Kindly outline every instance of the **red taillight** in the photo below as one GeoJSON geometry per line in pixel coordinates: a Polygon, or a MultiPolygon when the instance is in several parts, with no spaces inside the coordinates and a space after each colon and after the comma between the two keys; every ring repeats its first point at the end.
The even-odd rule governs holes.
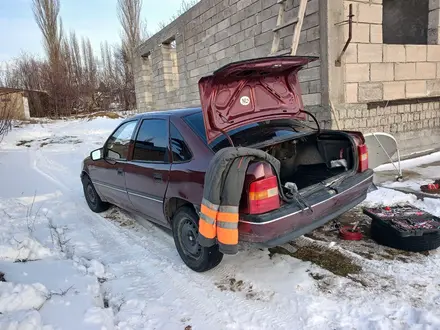
{"type": "Polygon", "coordinates": [[[267,178],[258,180],[253,182],[249,185],[248,201],[249,213],[252,214],[259,214],[271,211],[280,208],[280,201],[278,191],[278,184],[276,176],[272,176],[267,178]]]}
{"type": "Polygon", "coordinates": [[[363,172],[367,170],[368,168],[368,150],[366,145],[364,144],[358,146],[359,165],[358,170],[359,172],[363,172]]]}

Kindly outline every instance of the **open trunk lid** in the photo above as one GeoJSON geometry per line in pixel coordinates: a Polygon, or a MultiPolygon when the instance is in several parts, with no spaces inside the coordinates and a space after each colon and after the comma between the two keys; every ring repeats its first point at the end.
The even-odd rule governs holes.
{"type": "Polygon", "coordinates": [[[207,138],[207,142],[210,143],[223,133],[237,128],[244,125],[268,120],[290,118],[305,119],[306,115],[302,111],[303,105],[297,73],[306,64],[317,59],[316,57],[298,57],[294,56],[272,57],[242,61],[229,64],[216,71],[211,75],[199,80],[199,90],[207,138]]]}

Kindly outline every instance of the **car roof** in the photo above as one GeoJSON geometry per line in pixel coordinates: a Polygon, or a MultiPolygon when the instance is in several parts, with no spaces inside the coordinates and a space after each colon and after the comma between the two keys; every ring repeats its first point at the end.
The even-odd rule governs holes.
{"type": "Polygon", "coordinates": [[[147,112],[138,114],[125,120],[125,121],[129,121],[135,119],[141,119],[153,117],[155,118],[176,117],[182,117],[196,113],[198,113],[202,111],[201,107],[191,107],[193,108],[171,109],[163,110],[147,112]]]}

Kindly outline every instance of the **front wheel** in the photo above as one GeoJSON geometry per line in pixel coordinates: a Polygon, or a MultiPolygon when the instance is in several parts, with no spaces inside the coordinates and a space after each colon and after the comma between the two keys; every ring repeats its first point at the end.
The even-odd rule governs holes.
{"type": "Polygon", "coordinates": [[[84,175],[83,179],[82,180],[84,193],[87,203],[89,207],[93,212],[98,213],[105,211],[111,206],[107,203],[102,201],[95,189],[90,179],[87,175],[84,175]]]}
{"type": "Polygon", "coordinates": [[[189,207],[181,207],[172,219],[173,235],[175,244],[181,258],[188,267],[197,272],[205,272],[217,266],[223,258],[223,253],[219,252],[218,244],[208,248],[200,246],[197,240],[198,236],[198,219],[197,215],[193,209],[189,207]]]}

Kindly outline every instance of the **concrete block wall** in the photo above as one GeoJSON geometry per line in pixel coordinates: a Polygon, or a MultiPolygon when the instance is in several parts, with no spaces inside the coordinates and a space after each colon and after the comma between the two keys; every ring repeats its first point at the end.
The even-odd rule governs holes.
{"type": "MultiPolygon", "coordinates": [[[[345,105],[339,105],[337,113],[339,127],[346,129],[360,130],[365,133],[378,131],[391,133],[396,137],[404,154],[440,147],[440,76],[440,44],[413,45],[383,44],[382,31],[382,0],[362,0],[350,1],[344,0],[344,15],[348,16],[348,4],[353,4],[354,21],[353,26],[353,38],[345,56],[343,64],[345,105]]],[[[430,12],[438,6],[439,0],[430,0],[430,12]]],[[[344,26],[344,36],[348,38],[348,26],[344,26]]],[[[428,37],[428,43],[433,42],[432,37],[428,37]]],[[[430,21],[430,26],[437,23],[430,21]]]]}
{"type": "MultiPolygon", "coordinates": [[[[363,0],[344,2],[345,12],[348,16],[348,5],[353,3],[353,13],[355,14],[353,26],[353,38],[345,57],[345,103],[361,103],[377,101],[436,96],[440,96],[440,44],[414,45],[383,44],[382,37],[382,0],[375,0],[371,2],[363,0]]],[[[432,8],[438,7],[439,0],[432,0],[431,4],[432,8]]],[[[348,29],[346,25],[344,34],[348,35],[348,29]]]]}
{"type": "MultiPolygon", "coordinates": [[[[277,0],[201,0],[198,4],[148,40],[139,47],[135,61],[135,71],[136,93],[139,111],[148,111],[152,109],[164,109],[200,105],[197,81],[203,76],[207,75],[224,65],[234,61],[269,56],[273,38],[272,30],[276,25],[278,10],[277,0]],[[170,47],[170,40],[175,40],[175,50],[170,47]]],[[[323,0],[309,0],[301,34],[297,55],[308,55],[319,56],[321,52],[320,35],[320,4],[323,0]]],[[[319,60],[308,65],[300,74],[304,103],[319,113],[321,108],[323,86],[321,76],[321,61],[319,60]]],[[[291,45],[294,26],[283,29],[281,35],[280,50],[288,49],[291,45]]],[[[285,22],[297,16],[299,0],[288,0],[285,22]]],[[[326,115],[320,115],[321,120],[328,119],[326,115]]]]}

